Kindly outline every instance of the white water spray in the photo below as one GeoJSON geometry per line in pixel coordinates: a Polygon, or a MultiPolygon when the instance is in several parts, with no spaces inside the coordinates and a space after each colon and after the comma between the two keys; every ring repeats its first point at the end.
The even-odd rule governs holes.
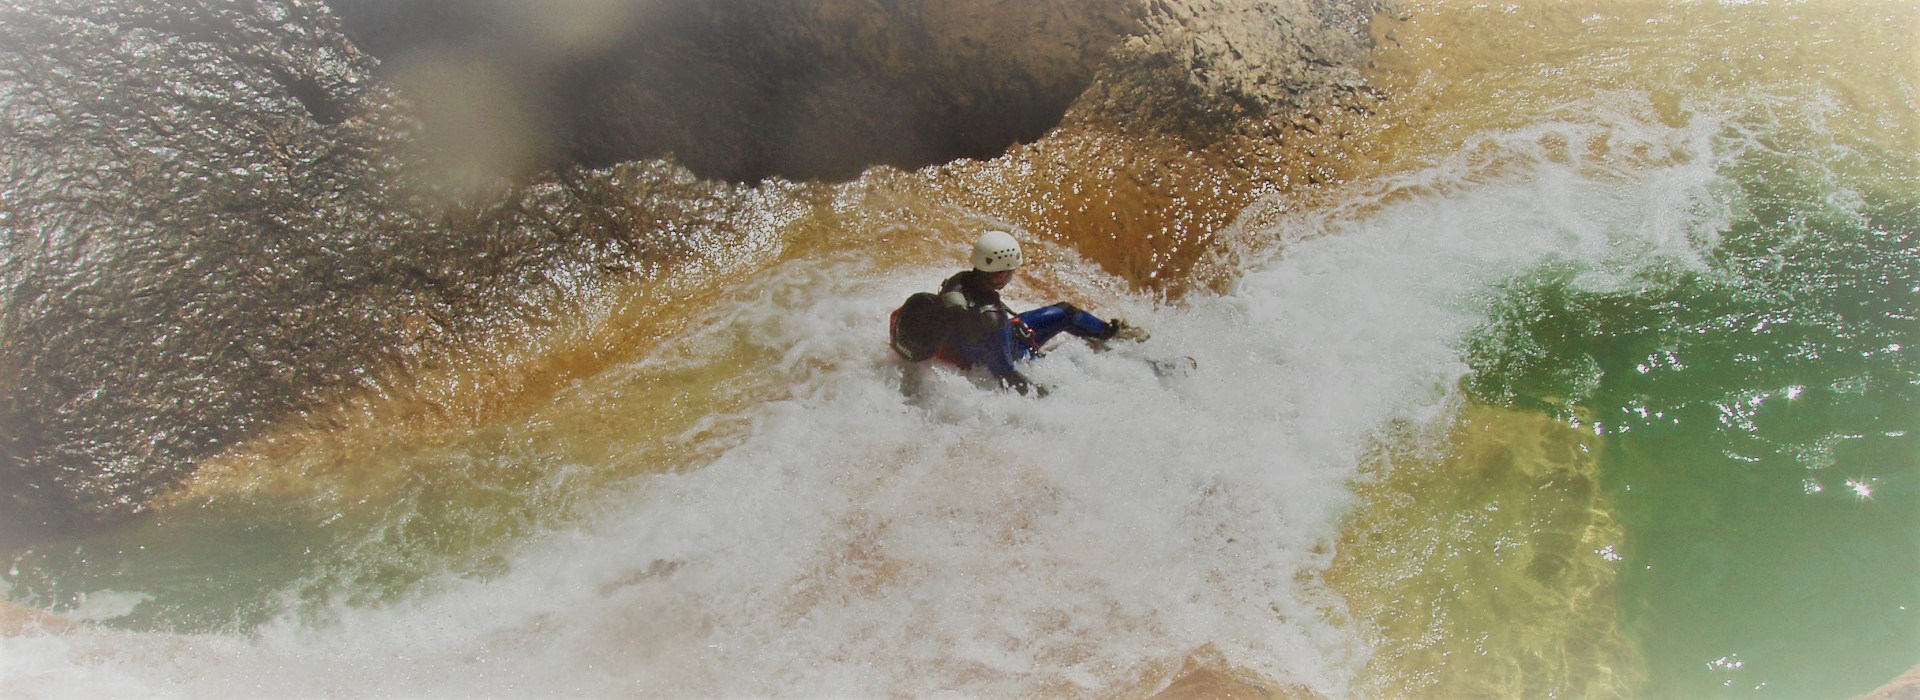
{"type": "Polygon", "coordinates": [[[646,477],[628,486],[594,524],[526,541],[506,573],[485,579],[442,578],[411,597],[370,609],[338,605],[326,621],[286,618],[246,636],[159,637],[102,630],[0,639],[6,694],[25,696],[808,696],[1092,694],[1163,677],[1200,649],[1276,680],[1343,697],[1367,655],[1338,597],[1317,576],[1330,563],[1360,464],[1387,434],[1437,434],[1460,403],[1461,340],[1483,321],[1492,288],[1546,264],[1576,263],[1593,286],[1624,285],[1649,266],[1696,264],[1703,235],[1713,232],[1710,158],[1615,159],[1590,154],[1695,149],[1695,134],[1618,117],[1491,135],[1447,163],[1371,186],[1334,208],[1284,217],[1241,233],[1282,242],[1249,265],[1232,293],[1165,308],[1137,298],[1073,300],[1148,324],[1156,340],[1104,353],[1070,341],[1032,367],[1031,377],[1057,389],[1043,401],[985,389],[949,369],[904,369],[882,344],[885,314],[904,292],[932,285],[948,270],[884,270],[851,258],[789,262],[713,309],[701,332],[668,352],[685,363],[757,346],[770,360],[743,380],[778,389],[723,430],[688,438],[719,457],[692,471],[646,477]],[[1195,358],[1191,376],[1159,377],[1141,358],[1195,358]]]}

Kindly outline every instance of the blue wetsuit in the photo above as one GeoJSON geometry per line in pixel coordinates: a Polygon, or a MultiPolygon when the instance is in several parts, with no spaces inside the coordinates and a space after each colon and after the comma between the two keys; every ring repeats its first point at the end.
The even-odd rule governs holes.
{"type": "Polygon", "coordinates": [[[1025,394],[1032,384],[1016,369],[1016,363],[1037,357],[1040,349],[1062,332],[1085,338],[1100,340],[1111,338],[1117,330],[1112,324],[1064,302],[1038,308],[1016,315],[1007,307],[989,281],[991,274],[969,270],[955,275],[944,282],[941,291],[943,298],[951,299],[954,291],[965,297],[965,311],[936,356],[964,369],[982,365],[1004,384],[1025,394]]]}

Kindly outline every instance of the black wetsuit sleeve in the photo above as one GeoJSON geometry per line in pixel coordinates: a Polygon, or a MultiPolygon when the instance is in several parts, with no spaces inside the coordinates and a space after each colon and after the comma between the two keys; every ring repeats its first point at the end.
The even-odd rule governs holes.
{"type": "Polygon", "coordinates": [[[950,332],[954,339],[969,342],[981,341],[989,334],[995,331],[1003,320],[998,312],[997,295],[990,299],[983,298],[979,287],[968,270],[954,275],[943,282],[939,292],[945,302],[948,295],[957,292],[965,299],[965,306],[952,308],[948,315],[950,332]]]}

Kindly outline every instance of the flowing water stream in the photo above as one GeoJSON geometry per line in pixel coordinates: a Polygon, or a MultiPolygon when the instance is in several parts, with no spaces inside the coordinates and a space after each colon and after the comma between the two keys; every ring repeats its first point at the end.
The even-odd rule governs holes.
{"type": "Polygon", "coordinates": [[[1322,697],[1843,697],[1863,693],[1920,661],[1920,12],[1904,2],[1414,3],[1405,21],[1382,21],[1376,80],[1395,97],[1341,156],[1338,183],[1222,193],[1237,177],[1150,145],[1069,132],[996,161],[871,174],[845,186],[767,184],[704,214],[681,259],[654,283],[582,290],[577,306],[528,320],[385,393],[287,424],[215,461],[155,515],[114,531],[8,553],[0,595],[97,626],[0,639],[0,693],[13,697],[184,696],[1142,696],[1194,658],[1322,697]],[[1064,343],[1030,372],[1056,390],[1043,401],[987,390],[954,371],[903,366],[882,343],[887,310],[953,271],[973,234],[1000,225],[1026,230],[1030,264],[1010,293],[1017,307],[1063,299],[1147,325],[1154,340],[1106,352],[1064,343]],[[1152,240],[1116,240],[1100,219],[1158,207],[1179,223],[1152,240]],[[1061,180],[1060,169],[1090,163],[1113,163],[1104,178],[1061,180]],[[1198,369],[1161,376],[1147,361],[1188,358],[1198,369]],[[1166,201],[1117,201],[1112,192],[1159,191],[1166,201]]]}

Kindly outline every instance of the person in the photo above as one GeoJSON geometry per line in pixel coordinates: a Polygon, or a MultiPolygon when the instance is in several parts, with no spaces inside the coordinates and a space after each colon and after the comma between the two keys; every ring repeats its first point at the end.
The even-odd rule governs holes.
{"type": "Polygon", "coordinates": [[[1025,261],[1019,242],[1008,231],[987,231],[975,242],[971,255],[972,268],[953,275],[942,283],[938,299],[949,309],[950,328],[934,357],[962,368],[983,367],[1005,386],[1025,394],[1036,391],[1045,393],[1019,371],[1018,363],[1038,357],[1048,342],[1063,332],[1093,341],[1120,340],[1145,341],[1150,335],[1142,328],[1119,319],[1103,320],[1064,301],[1015,315],[1001,298],[1000,293],[1012,280],[1016,271],[1025,261]]]}

